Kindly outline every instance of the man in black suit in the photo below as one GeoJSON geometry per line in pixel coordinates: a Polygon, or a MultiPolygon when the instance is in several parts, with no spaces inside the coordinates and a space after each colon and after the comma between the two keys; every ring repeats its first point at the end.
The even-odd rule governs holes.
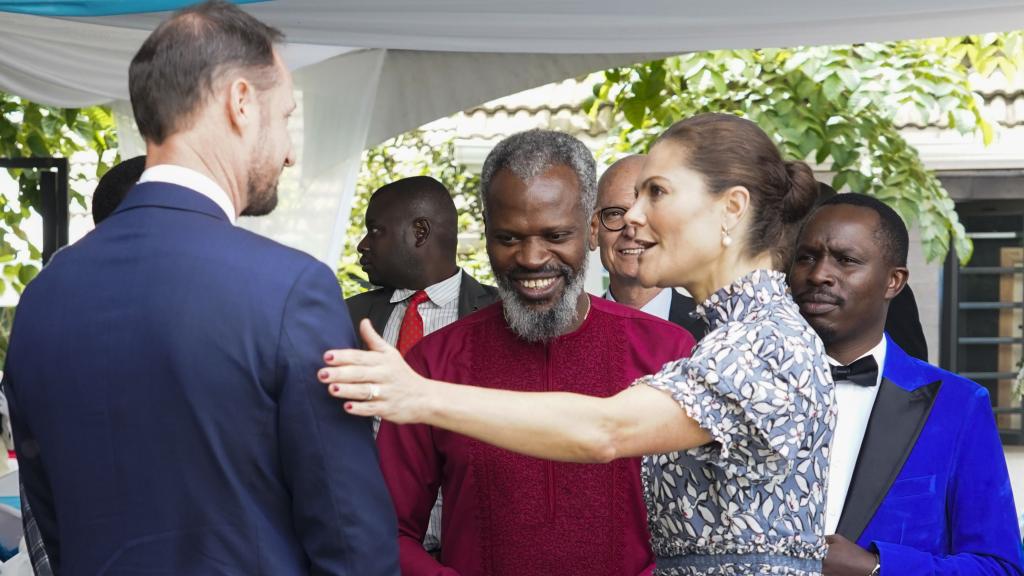
{"type": "MultiPolygon", "coordinates": [[[[364,318],[369,318],[375,330],[404,354],[424,336],[498,300],[496,287],[481,284],[456,265],[457,235],[457,211],[450,194],[443,184],[427,175],[398,180],[375,191],[370,200],[365,217],[366,234],[357,246],[361,264],[371,283],[382,287],[346,299],[355,330],[359,334],[358,324],[364,318]]],[[[440,549],[440,498],[433,510],[424,543],[427,551],[436,552],[440,549]]],[[[375,433],[380,421],[374,422],[375,433]]]]}
{"type": "Polygon", "coordinates": [[[591,220],[591,249],[600,249],[602,264],[609,273],[610,283],[605,298],[675,323],[688,331],[698,340],[705,334],[706,327],[702,321],[690,314],[695,310],[694,300],[672,288],[643,287],[638,279],[639,258],[644,249],[635,242],[635,229],[625,223],[624,215],[635,201],[634,187],[645,157],[641,155],[633,155],[618,160],[605,171],[598,183],[597,208],[591,220]]]}
{"type": "Polygon", "coordinates": [[[453,200],[444,185],[429,176],[418,176],[399,180],[379,188],[371,197],[365,217],[366,234],[357,246],[361,264],[371,283],[381,288],[351,297],[346,300],[357,333],[360,319],[369,318],[375,329],[404,353],[421,337],[498,300],[496,288],[479,283],[456,265],[457,233],[457,213],[453,200]],[[416,311],[420,317],[419,332],[414,318],[406,319],[411,301],[418,301],[416,311]],[[403,325],[408,328],[403,335],[403,325]]]}

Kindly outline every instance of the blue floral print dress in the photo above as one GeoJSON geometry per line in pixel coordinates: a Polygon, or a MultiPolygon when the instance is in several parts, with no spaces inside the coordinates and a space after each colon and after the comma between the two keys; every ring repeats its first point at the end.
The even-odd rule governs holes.
{"type": "Polygon", "coordinates": [[[659,373],[636,381],[669,393],[715,441],[683,452],[646,456],[642,472],[658,576],[727,576],[771,575],[804,576],[821,573],[821,562],[826,553],[824,526],[829,451],[836,415],[833,399],[833,385],[822,341],[802,317],[790,294],[783,273],[758,269],[717,292],[696,309],[711,329],[690,357],[667,363],[659,373]]]}

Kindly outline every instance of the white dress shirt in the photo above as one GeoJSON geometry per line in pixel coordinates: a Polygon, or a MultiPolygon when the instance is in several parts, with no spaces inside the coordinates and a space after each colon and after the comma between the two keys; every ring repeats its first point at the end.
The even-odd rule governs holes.
{"type": "MultiPolygon", "coordinates": [[[[667,321],[669,317],[671,308],[673,288],[663,288],[658,294],[639,310],[667,321]]],[[[617,302],[609,289],[603,298],[613,302],[617,302]]]]}
{"type": "MultiPolygon", "coordinates": [[[[423,322],[423,335],[425,336],[453,322],[458,319],[458,298],[461,285],[461,278],[462,272],[460,268],[455,274],[447,279],[427,287],[425,291],[429,299],[420,304],[418,308],[423,322]]],[[[395,289],[389,301],[396,304],[392,311],[382,335],[384,339],[392,345],[396,345],[403,319],[409,304],[409,300],[416,291],[408,289],[395,289]]]]}
{"type": "MultiPolygon", "coordinates": [[[[826,535],[835,533],[841,516],[866,429],[877,395],[881,380],[887,348],[887,342],[884,335],[880,342],[872,349],[857,359],[873,355],[878,365],[878,374],[875,387],[860,386],[848,381],[839,381],[835,383],[835,399],[838,410],[837,420],[831,448],[830,470],[828,475],[825,530],[826,535]]],[[[833,366],[842,366],[840,362],[828,356],[828,362],[833,366]]]]}
{"type": "Polygon", "coordinates": [[[207,197],[218,205],[224,212],[231,223],[235,225],[236,217],[235,208],[228,193],[210,178],[194,170],[178,165],[162,164],[145,169],[138,182],[142,183],[149,182],[161,182],[179,185],[193,190],[207,197]]]}
{"type": "MultiPolygon", "coordinates": [[[[428,298],[417,307],[423,321],[424,336],[444,327],[458,319],[458,299],[461,286],[462,272],[460,268],[452,277],[425,288],[428,298]]],[[[402,321],[408,307],[410,298],[417,291],[409,289],[396,289],[390,299],[390,303],[396,303],[385,327],[382,337],[393,346],[397,343],[402,321]]],[[[425,549],[431,552],[437,552],[441,546],[441,518],[442,500],[440,492],[432,509],[423,543],[425,549]]],[[[379,420],[375,418],[373,425],[375,437],[379,429],[379,420]]]]}

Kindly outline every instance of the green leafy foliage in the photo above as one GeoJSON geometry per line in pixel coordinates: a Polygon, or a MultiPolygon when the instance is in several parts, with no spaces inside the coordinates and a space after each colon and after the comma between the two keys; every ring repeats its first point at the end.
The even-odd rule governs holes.
{"type": "Polygon", "coordinates": [[[349,297],[367,290],[370,286],[359,264],[356,246],[365,233],[364,218],[369,199],[373,192],[385,184],[407,177],[427,175],[435,178],[446,186],[453,197],[458,211],[460,237],[458,262],[461,267],[482,282],[491,282],[492,276],[483,243],[478,239],[483,229],[482,210],[478,193],[479,176],[455,162],[454,140],[450,135],[430,134],[417,130],[396,137],[378,146],[364,151],[362,168],[357,183],[346,242],[346,248],[336,273],[345,296],[349,297]]]}
{"type": "Polygon", "coordinates": [[[624,119],[615,144],[616,152],[643,152],[664,128],[681,119],[704,112],[726,112],[744,116],[759,124],[777,142],[786,157],[813,161],[830,166],[835,175],[833,186],[871,194],[891,205],[909,225],[919,225],[926,257],[931,261],[941,260],[952,246],[963,263],[969,259],[973,248],[955,211],[954,203],[933,173],[925,167],[915,149],[902,138],[895,123],[896,114],[912,111],[923,124],[940,121],[964,134],[980,132],[986,144],[992,140],[992,129],[981,113],[978,96],[972,91],[968,77],[972,69],[984,74],[998,68],[1011,77],[1024,59],[1021,32],[1000,35],[846,46],[698,52],[608,71],[595,87],[589,113],[596,115],[601,106],[611,105],[624,119]]]}
{"type": "MultiPolygon", "coordinates": [[[[95,165],[95,172],[84,173],[79,166],[71,166],[69,187],[70,201],[86,209],[85,199],[80,189],[85,182],[96,180],[108,170],[115,158],[117,143],[115,124],[110,109],[103,107],[65,109],[43,106],[9,94],[0,93],[0,158],[56,157],[74,158],[84,164],[95,165]]],[[[20,293],[24,287],[38,272],[41,265],[41,247],[37,238],[30,238],[23,227],[33,211],[38,213],[42,201],[39,172],[34,170],[10,169],[8,174],[19,183],[19,196],[16,202],[0,195],[0,293],[10,287],[20,293]],[[17,261],[19,245],[28,249],[28,260],[17,261]]]]}

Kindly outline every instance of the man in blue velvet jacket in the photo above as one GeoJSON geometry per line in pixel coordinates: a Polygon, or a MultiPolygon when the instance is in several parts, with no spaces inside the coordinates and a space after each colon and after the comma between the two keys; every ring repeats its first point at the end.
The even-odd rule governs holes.
{"type": "Polygon", "coordinates": [[[23,484],[55,574],[138,574],[397,575],[396,519],[377,461],[370,420],[348,416],[324,391],[316,376],[324,349],[355,346],[354,334],[333,272],[315,259],[233,226],[238,214],[264,215],[275,206],[278,176],[293,159],[286,123],[294,106],[290,75],[273,47],[281,35],[229,3],[213,2],[190,8],[160,25],[141,47],[130,67],[130,90],[136,119],[147,144],[147,167],[138,184],[103,225],[59,254],[26,289],[17,313],[4,374],[23,484]]]}
{"type": "Polygon", "coordinates": [[[975,383],[906,355],[883,331],[888,304],[907,283],[908,232],[898,214],[874,198],[857,194],[841,194],[823,203],[809,218],[801,232],[789,280],[802,313],[823,339],[833,368],[839,414],[832,449],[826,515],[829,552],[823,566],[825,576],[912,575],[1023,575],[1020,543],[1011,486],[987,391],[975,383]]]}

